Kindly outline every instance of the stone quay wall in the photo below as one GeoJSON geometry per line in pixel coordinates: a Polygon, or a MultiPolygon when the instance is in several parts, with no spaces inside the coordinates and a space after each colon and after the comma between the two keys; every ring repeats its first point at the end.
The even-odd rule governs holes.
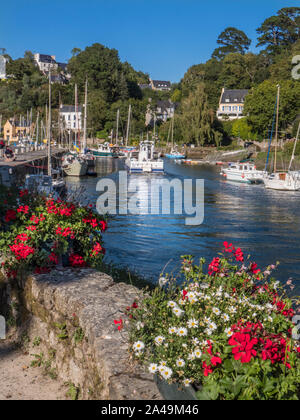
{"type": "Polygon", "coordinates": [[[51,367],[63,381],[73,384],[80,390],[78,399],[123,400],[157,400],[162,399],[151,374],[146,372],[132,360],[128,351],[128,336],[125,329],[119,332],[113,321],[124,317],[124,311],[141,295],[141,291],[132,286],[121,283],[115,283],[110,276],[90,269],[75,270],[67,268],[59,270],[55,270],[48,274],[29,277],[22,286],[19,298],[22,309],[22,327],[31,342],[39,340],[39,346],[35,349],[35,353],[42,354],[45,359],[51,355],[51,367]]]}

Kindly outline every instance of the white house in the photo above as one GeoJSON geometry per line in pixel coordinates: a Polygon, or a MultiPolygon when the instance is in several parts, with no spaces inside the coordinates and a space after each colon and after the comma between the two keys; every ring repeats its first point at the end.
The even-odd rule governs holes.
{"type": "Polygon", "coordinates": [[[39,68],[41,72],[46,73],[47,73],[51,70],[57,70],[58,66],[58,63],[56,62],[56,58],[53,54],[52,56],[38,53],[34,54],[34,59],[39,68]]]}
{"type": "Polygon", "coordinates": [[[220,120],[228,120],[241,119],[244,115],[243,110],[244,112],[244,106],[245,98],[249,91],[245,89],[238,89],[230,90],[223,88],[222,91],[219,103],[219,107],[217,111],[217,118],[220,120]]]}
{"type": "Polygon", "coordinates": [[[77,131],[82,129],[82,107],[78,105],[77,110],[76,110],[74,105],[61,105],[59,111],[60,115],[60,119],[64,129],[70,130],[73,131],[77,131]]]}

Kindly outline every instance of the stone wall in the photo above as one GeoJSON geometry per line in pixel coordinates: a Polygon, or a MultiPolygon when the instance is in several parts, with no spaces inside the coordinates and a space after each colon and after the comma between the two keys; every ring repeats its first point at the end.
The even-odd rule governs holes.
{"type": "Polygon", "coordinates": [[[137,299],[141,292],[133,286],[114,283],[113,279],[107,275],[88,269],[84,270],[62,269],[27,279],[20,297],[22,309],[26,308],[22,315],[24,330],[32,342],[38,339],[40,343],[35,352],[41,354],[44,359],[49,359],[51,369],[55,371],[60,379],[73,384],[80,389],[80,399],[126,400],[130,399],[143,400],[161,399],[159,392],[153,380],[153,376],[143,371],[130,357],[128,350],[128,338],[126,330],[118,331],[113,321],[124,317],[124,311],[137,299]]]}

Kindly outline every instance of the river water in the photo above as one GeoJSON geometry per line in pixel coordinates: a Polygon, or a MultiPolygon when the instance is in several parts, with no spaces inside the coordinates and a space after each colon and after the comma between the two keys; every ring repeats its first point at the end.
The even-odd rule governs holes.
{"type": "MultiPolygon", "coordinates": [[[[227,182],[220,177],[220,169],[216,167],[178,165],[166,159],[164,175],[150,175],[136,174],[128,175],[129,181],[138,183],[141,187],[140,198],[150,193],[145,188],[152,179],[204,179],[205,191],[204,199],[205,209],[204,223],[197,226],[186,226],[185,221],[186,215],[136,215],[130,214],[113,216],[109,223],[109,228],[103,237],[107,260],[134,270],[155,282],[166,265],[165,273],[175,272],[180,268],[180,255],[193,255],[198,259],[203,256],[208,262],[221,251],[223,242],[227,240],[242,248],[246,255],[251,254],[253,260],[257,262],[262,269],[269,264],[281,262],[275,277],[284,282],[293,277],[297,288],[300,292],[300,192],[280,192],[265,189],[263,185],[251,185],[227,182]]],[[[96,185],[100,178],[108,178],[117,181],[119,170],[124,170],[123,160],[113,159],[97,159],[97,178],[67,178],[68,185],[75,187],[84,186],[90,199],[96,202],[99,195],[96,190],[96,185]]]]}

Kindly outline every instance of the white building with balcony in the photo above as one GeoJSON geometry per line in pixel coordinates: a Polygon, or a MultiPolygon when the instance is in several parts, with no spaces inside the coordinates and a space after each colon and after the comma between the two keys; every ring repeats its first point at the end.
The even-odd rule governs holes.
{"type": "Polygon", "coordinates": [[[244,117],[244,106],[245,98],[249,91],[245,89],[238,89],[230,90],[223,88],[222,91],[219,104],[219,107],[217,111],[217,118],[220,120],[230,120],[239,119],[244,117]]]}

